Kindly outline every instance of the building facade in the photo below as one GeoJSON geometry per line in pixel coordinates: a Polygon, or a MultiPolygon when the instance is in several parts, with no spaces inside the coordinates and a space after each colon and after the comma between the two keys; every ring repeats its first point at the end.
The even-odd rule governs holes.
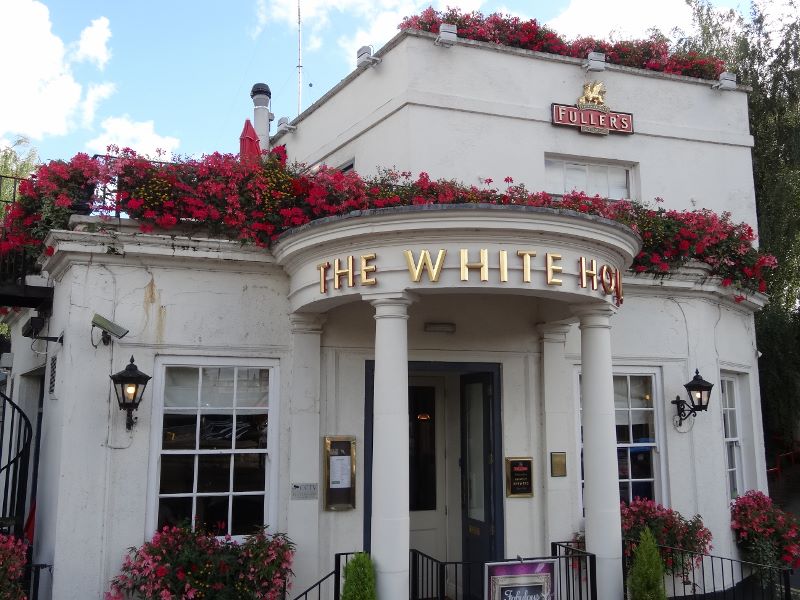
{"type": "MultiPolygon", "coordinates": [[[[63,343],[30,342],[21,332],[29,311],[9,316],[13,347],[12,396],[33,416],[41,403],[34,562],[53,566],[41,576],[40,599],[101,598],[129,546],[139,545],[161,525],[194,518],[224,524],[230,535],[242,535],[262,524],[289,534],[296,544],[296,592],[331,570],[333,553],[368,549],[376,561],[381,599],[409,597],[409,548],[449,562],[549,555],[550,544],[585,530],[587,548],[597,555],[600,598],[622,597],[619,501],[647,496],[688,516],[699,513],[714,536],[715,553],[735,557],[728,502],[746,489],[766,489],[753,312],[764,303],[759,296],[739,302],[700,265],[662,279],[628,272],[642,240],[624,226],[597,217],[515,206],[437,205],[386,209],[320,220],[286,233],[268,251],[225,240],[139,232],[135,223],[75,217],[70,231],[53,231],[46,242],[56,250],[42,265],[54,290],[48,335],[63,335],[63,343]],[[130,431],[110,389],[108,374],[121,370],[133,355],[139,368],[153,377],[130,431]],[[697,370],[715,386],[708,412],[676,425],[673,401],[697,370]],[[105,345],[92,323],[95,312],[131,331],[105,345]],[[528,468],[530,493],[513,493],[512,467],[528,468]]],[[[710,82],[608,65],[602,73],[585,71],[583,61],[461,40],[452,47],[437,46],[430,34],[403,31],[378,53],[380,63],[358,68],[271,140],[310,168],[324,164],[374,175],[383,166],[481,186],[507,178],[556,195],[578,189],[610,198],[662,199],[670,209],[706,208],[756,224],[745,89],[721,90],[710,82]],[[604,82],[606,109],[583,124],[577,101],[586,83],[604,82]]],[[[463,584],[448,581],[453,596],[463,584]]]]}

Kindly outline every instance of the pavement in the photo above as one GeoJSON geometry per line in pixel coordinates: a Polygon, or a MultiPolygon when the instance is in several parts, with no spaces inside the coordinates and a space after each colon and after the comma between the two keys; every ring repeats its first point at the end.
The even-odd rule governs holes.
{"type": "MultiPolygon", "coordinates": [[[[795,458],[795,464],[791,464],[788,460],[783,461],[780,477],[771,477],[769,483],[769,491],[774,503],[787,512],[791,513],[800,519],[800,458],[795,458]]],[[[791,577],[792,598],[800,598],[800,569],[795,569],[791,577]]]]}

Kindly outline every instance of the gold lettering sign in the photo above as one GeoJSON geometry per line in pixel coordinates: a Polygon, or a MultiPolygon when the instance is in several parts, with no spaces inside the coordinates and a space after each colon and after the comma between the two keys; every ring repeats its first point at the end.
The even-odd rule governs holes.
{"type": "MultiPolygon", "coordinates": [[[[321,294],[329,294],[331,279],[335,290],[355,287],[357,278],[360,286],[373,286],[378,284],[377,253],[369,253],[357,256],[353,255],[334,258],[316,265],[316,269],[319,273],[319,288],[321,294]]],[[[578,260],[577,278],[579,287],[595,291],[599,289],[606,295],[612,295],[618,306],[623,302],[621,271],[607,264],[599,266],[597,260],[580,256],[578,260]]],[[[499,283],[506,283],[510,281],[508,258],[509,250],[498,250],[496,257],[490,257],[488,248],[478,248],[477,260],[470,260],[475,257],[475,249],[461,248],[459,252],[459,274],[461,282],[469,282],[471,271],[476,271],[480,282],[489,282],[490,265],[497,265],[499,283]]],[[[563,286],[561,275],[565,268],[560,264],[563,259],[561,253],[545,252],[543,261],[536,268],[533,263],[537,256],[537,251],[533,249],[519,249],[514,252],[521,261],[520,275],[522,283],[533,283],[533,277],[537,272],[548,286],[563,286]]],[[[430,249],[421,249],[417,258],[413,250],[403,251],[411,283],[420,283],[425,275],[430,283],[438,283],[443,272],[447,255],[447,249],[437,249],[435,261],[430,249]]]]}

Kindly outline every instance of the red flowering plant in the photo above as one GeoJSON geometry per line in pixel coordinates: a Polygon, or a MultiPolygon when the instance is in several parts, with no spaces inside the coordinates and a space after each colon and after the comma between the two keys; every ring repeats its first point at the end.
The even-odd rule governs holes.
{"type": "Polygon", "coordinates": [[[398,28],[402,30],[413,29],[437,34],[442,23],[456,24],[460,38],[493,43],[535,51],[585,59],[589,51],[605,52],[607,62],[614,64],[706,79],[716,79],[724,69],[724,61],[694,52],[684,53],[670,53],[667,39],[660,35],[653,35],[650,39],[609,42],[592,38],[578,38],[570,42],[548,28],[539,24],[535,19],[524,21],[517,17],[495,13],[485,16],[479,12],[463,12],[457,8],[449,8],[441,12],[429,7],[419,14],[404,18],[398,28]]]}
{"type": "MultiPolygon", "coordinates": [[[[408,205],[473,203],[543,207],[597,216],[622,223],[640,234],[644,244],[632,267],[636,273],[668,275],[693,260],[707,264],[711,276],[719,277],[723,286],[751,292],[765,292],[768,272],[776,267],[776,259],[753,248],[754,232],[746,223],[732,223],[729,214],[717,215],[709,210],[687,211],[666,210],[627,200],[610,200],[576,191],[560,196],[530,191],[507,176],[504,189],[492,188],[493,180],[486,178],[481,187],[448,180],[433,180],[424,172],[416,176],[386,168],[369,178],[323,166],[313,171],[304,171],[296,165],[287,165],[285,149],[277,146],[257,162],[243,162],[235,155],[217,153],[200,158],[167,163],[150,162],[129,149],[97,161],[81,155],[68,163],[82,178],[104,184],[115,183],[115,192],[102,206],[98,203],[99,212],[122,212],[138,220],[142,232],[179,230],[183,234],[196,232],[266,247],[283,232],[316,219],[358,211],[408,205]]],[[[71,174],[58,167],[63,176],[50,177],[54,165],[42,165],[35,179],[21,184],[19,200],[6,211],[4,239],[0,240],[0,256],[21,247],[31,247],[48,256],[54,251],[42,245],[49,229],[66,229],[72,209],[66,205],[77,197],[71,174]],[[49,199],[67,197],[60,204],[49,199]],[[40,190],[45,181],[46,194],[40,190]]]]}
{"type": "Polygon", "coordinates": [[[625,555],[630,557],[643,529],[648,526],[656,541],[666,570],[676,575],[685,576],[695,564],[702,560],[702,555],[710,552],[712,535],[704,525],[700,516],[696,515],[690,519],[686,519],[679,512],[663,506],[652,500],[637,497],[629,504],[621,502],[621,517],[623,538],[632,542],[625,545],[625,555]]]}
{"type": "Polygon", "coordinates": [[[748,560],[757,564],[771,566],[800,567],[800,524],[796,518],[775,506],[770,498],[760,491],[750,490],[731,503],[731,526],[735,534],[737,543],[748,560]]]}
{"type": "Polygon", "coordinates": [[[26,600],[26,596],[21,585],[21,581],[27,560],[27,542],[23,539],[19,539],[13,536],[0,533],[0,600],[26,600]]]}
{"type": "Polygon", "coordinates": [[[228,536],[221,538],[200,527],[176,526],[165,527],[139,548],[132,548],[124,560],[121,573],[111,580],[110,591],[105,594],[105,600],[123,600],[127,598],[146,600],[185,600],[208,598],[219,600],[278,600],[283,598],[285,590],[289,588],[294,547],[284,534],[268,535],[262,530],[248,537],[241,544],[228,536]]]}

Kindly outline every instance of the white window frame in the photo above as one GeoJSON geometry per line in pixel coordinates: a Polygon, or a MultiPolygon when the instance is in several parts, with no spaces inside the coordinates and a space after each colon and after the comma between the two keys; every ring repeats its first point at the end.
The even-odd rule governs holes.
{"type": "MultiPolygon", "coordinates": [[[[663,448],[666,443],[665,418],[663,402],[663,388],[661,368],[645,366],[613,365],[612,376],[648,376],[652,378],[652,399],[654,414],[654,431],[657,439],[653,445],[653,484],[655,501],[663,505],[668,505],[669,499],[669,488],[666,476],[668,472],[663,448]]],[[[576,421],[576,456],[581,457],[583,446],[581,433],[582,421],[582,409],[580,379],[580,364],[577,364],[575,377],[577,402],[576,421]]],[[[580,493],[580,506],[583,513],[583,493],[580,493]]],[[[615,457],[617,447],[628,447],[632,444],[621,446],[615,441],[615,457]]],[[[584,481],[581,475],[580,483],[583,490],[584,481]]]]}
{"type": "Polygon", "coordinates": [[[741,440],[741,420],[740,416],[741,400],[735,376],[722,374],[720,380],[721,411],[723,440],[723,452],[726,474],[727,492],[729,499],[733,500],[741,494],[744,488],[741,440]],[[732,413],[737,435],[730,437],[726,435],[725,426],[725,419],[726,413],[732,413]],[[733,446],[733,455],[736,464],[731,468],[728,451],[729,446],[733,446]],[[736,496],[731,496],[731,478],[732,472],[735,478],[736,496]],[[735,407],[729,409],[727,400],[732,392],[735,407]]]}
{"type": "MultiPolygon", "coordinates": [[[[155,373],[153,381],[150,452],[148,474],[148,489],[145,525],[147,538],[155,532],[157,527],[160,481],[160,460],[162,448],[162,438],[166,368],[171,367],[207,368],[212,367],[236,367],[269,369],[269,391],[267,445],[265,468],[267,469],[264,512],[264,524],[270,534],[278,531],[279,470],[280,466],[279,416],[280,399],[279,360],[263,358],[214,356],[158,356],[155,361],[155,373]]],[[[245,536],[233,536],[235,540],[245,536]]]]}
{"type": "MultiPolygon", "coordinates": [[[[550,161],[561,164],[562,176],[562,189],[558,191],[549,189],[544,189],[547,193],[560,195],[574,191],[566,188],[566,175],[565,170],[567,165],[581,166],[587,169],[590,167],[616,167],[625,169],[627,173],[627,189],[628,195],[626,199],[634,199],[637,197],[635,181],[636,165],[630,162],[609,160],[551,154],[546,154],[544,158],[545,162],[544,166],[545,184],[547,187],[547,162],[550,161]]],[[[577,190],[588,194],[592,195],[589,190],[577,190]]],[[[621,198],[610,198],[616,200],[621,198]]]]}

